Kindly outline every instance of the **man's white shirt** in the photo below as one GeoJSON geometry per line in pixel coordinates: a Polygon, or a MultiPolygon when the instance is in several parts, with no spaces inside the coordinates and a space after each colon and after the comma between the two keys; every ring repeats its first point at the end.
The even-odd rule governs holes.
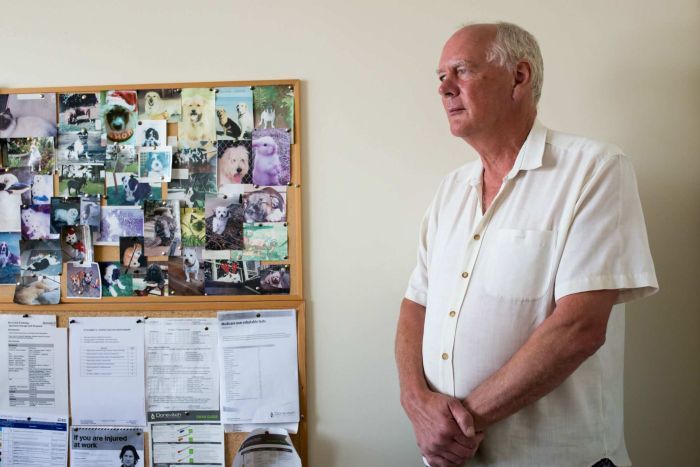
{"type": "MultiPolygon", "coordinates": [[[[619,288],[618,304],[649,295],[658,290],[633,168],[627,157],[615,146],[553,131],[536,122],[488,211],[482,215],[482,165],[478,159],[452,172],[443,181],[421,224],[417,264],[410,279],[405,297],[426,307],[423,347],[423,367],[430,387],[439,392],[462,399],[509,360],[553,309],[560,298],[578,292],[619,288]]],[[[623,391],[624,307],[616,304],[610,316],[605,344],[554,391],[521,411],[490,427],[475,459],[469,465],[510,466],[589,466],[606,456],[619,465],[630,465],[623,434],[623,391]]]]}

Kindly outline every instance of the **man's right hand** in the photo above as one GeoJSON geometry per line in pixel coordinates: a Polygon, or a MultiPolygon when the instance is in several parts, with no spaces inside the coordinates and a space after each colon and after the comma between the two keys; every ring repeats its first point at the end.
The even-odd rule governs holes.
{"type": "Polygon", "coordinates": [[[483,437],[483,433],[475,433],[472,417],[460,400],[438,393],[429,390],[425,390],[414,396],[402,396],[402,405],[412,423],[418,446],[431,467],[460,466],[467,460],[473,457],[483,437]]]}

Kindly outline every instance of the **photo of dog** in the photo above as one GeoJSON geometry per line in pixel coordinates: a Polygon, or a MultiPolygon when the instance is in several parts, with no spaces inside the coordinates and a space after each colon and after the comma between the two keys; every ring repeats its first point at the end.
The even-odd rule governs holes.
{"type": "Polygon", "coordinates": [[[255,128],[260,129],[290,129],[290,142],[294,143],[294,92],[292,86],[282,85],[275,85],[271,86],[256,86],[253,91],[255,128]]]}
{"type": "Polygon", "coordinates": [[[106,156],[106,147],[102,146],[101,141],[101,133],[97,131],[90,131],[83,129],[78,131],[61,133],[58,138],[57,163],[104,163],[106,156]]]}
{"type": "Polygon", "coordinates": [[[37,205],[46,204],[50,204],[50,200],[54,193],[54,179],[53,175],[35,175],[32,177],[31,196],[31,203],[37,205]]]}
{"type": "Polygon", "coordinates": [[[151,89],[149,90],[141,90],[137,91],[138,100],[139,118],[142,120],[165,120],[169,122],[179,122],[181,119],[181,110],[182,112],[180,91],[176,89],[151,89]]]}
{"type": "Polygon", "coordinates": [[[168,296],[169,275],[168,270],[168,260],[164,261],[150,261],[143,274],[136,274],[133,278],[133,292],[135,296],[168,296]]]}
{"type": "Polygon", "coordinates": [[[101,218],[100,213],[101,207],[100,198],[93,196],[82,196],[80,206],[81,211],[80,218],[80,224],[88,226],[93,231],[98,231],[100,226],[100,220],[101,218]]]}
{"type": "Polygon", "coordinates": [[[80,299],[99,299],[102,295],[102,285],[100,271],[98,263],[82,262],[67,262],[67,276],[66,297],[80,299]]]}
{"type": "Polygon", "coordinates": [[[43,94],[16,94],[4,95],[0,97],[0,138],[54,137],[57,133],[56,110],[56,95],[51,93],[43,94]]]}
{"type": "Polygon", "coordinates": [[[129,145],[111,144],[106,147],[105,156],[105,170],[107,173],[126,172],[138,173],[138,160],[135,145],[129,145]]]}
{"type": "Polygon", "coordinates": [[[182,114],[181,121],[178,125],[178,136],[180,144],[186,144],[191,147],[197,144],[201,141],[216,141],[215,106],[215,92],[207,88],[187,88],[182,90],[181,96],[182,102],[182,114]]]}
{"type": "Polygon", "coordinates": [[[64,227],[69,226],[78,225],[80,221],[80,197],[53,197],[50,204],[51,208],[51,234],[56,234],[60,235],[64,227]]]}
{"type": "Polygon", "coordinates": [[[28,204],[23,199],[24,193],[30,191],[30,185],[20,181],[14,173],[0,169],[0,206],[3,206],[0,210],[0,232],[20,232],[21,226],[20,208],[22,204],[28,204]]]}
{"type": "Polygon", "coordinates": [[[142,147],[147,147],[154,148],[166,145],[167,123],[165,120],[140,120],[136,128],[136,145],[142,147]]]}
{"type": "Polygon", "coordinates": [[[146,182],[142,182],[136,173],[123,172],[125,173],[108,173],[106,179],[106,193],[108,206],[142,206],[145,200],[154,199],[161,199],[162,187],[161,183],[150,184],[146,182]]]}
{"type": "Polygon", "coordinates": [[[23,240],[34,240],[58,238],[57,234],[51,234],[51,206],[47,204],[41,205],[23,205],[21,209],[21,232],[23,240]]]}
{"type": "Polygon", "coordinates": [[[101,105],[102,127],[104,137],[108,143],[130,144],[134,144],[134,140],[135,128],[138,120],[137,103],[137,96],[136,91],[122,90],[101,91],[101,105]]]}
{"type": "Polygon", "coordinates": [[[182,252],[182,236],[180,226],[180,211],[179,202],[174,200],[151,200],[144,203],[144,238],[145,254],[148,256],[180,256],[182,252]]]}
{"type": "Polygon", "coordinates": [[[260,291],[264,294],[289,294],[290,290],[291,278],[289,270],[289,264],[283,265],[270,265],[266,266],[260,271],[259,282],[260,291]]]}
{"type": "Polygon", "coordinates": [[[63,258],[67,261],[78,261],[89,262],[93,261],[94,255],[91,232],[89,226],[83,225],[77,225],[73,226],[68,226],[63,228],[61,234],[61,251],[63,258]]]}
{"type": "Polygon", "coordinates": [[[205,277],[205,291],[207,295],[257,295],[261,293],[260,291],[255,289],[256,280],[259,276],[261,266],[259,262],[255,261],[213,260],[206,260],[204,269],[205,277]]]}
{"type": "Polygon", "coordinates": [[[52,174],[55,166],[55,158],[54,137],[42,137],[38,138],[14,138],[6,140],[7,145],[2,164],[6,167],[27,167],[35,174],[52,174]]]}
{"type": "Polygon", "coordinates": [[[104,195],[104,165],[95,163],[86,163],[84,164],[59,164],[57,168],[59,175],[59,196],[73,196],[90,195],[88,196],[104,195]]]}
{"type": "Polygon", "coordinates": [[[142,237],[144,223],[143,210],[138,206],[102,206],[101,211],[101,219],[99,236],[94,243],[96,245],[119,245],[119,238],[123,236],[127,237],[142,237]]]}
{"type": "Polygon", "coordinates": [[[205,208],[183,207],[181,210],[181,220],[182,242],[183,247],[201,247],[205,246],[206,236],[205,208]]]}
{"type": "MultiPolygon", "coordinates": [[[[249,192],[243,194],[243,201],[245,221],[249,223],[274,222],[286,222],[286,193],[278,191],[277,189],[270,187],[266,187],[257,191],[249,192]]],[[[281,189],[284,187],[277,187],[281,189]]]]}
{"type": "Polygon", "coordinates": [[[231,140],[236,141],[242,139],[250,140],[252,136],[252,131],[254,127],[253,106],[253,92],[250,87],[225,87],[218,89],[215,99],[216,125],[216,136],[217,140],[231,140]]]}
{"type": "Polygon", "coordinates": [[[144,238],[135,236],[133,237],[120,237],[119,242],[120,256],[120,260],[123,273],[130,273],[139,274],[144,272],[148,262],[144,250],[144,238]]]}
{"type": "MultiPolygon", "coordinates": [[[[31,185],[33,181],[33,175],[29,167],[13,167],[15,168],[4,169],[0,169],[0,180],[6,179],[11,183],[10,187],[5,187],[6,190],[12,190],[13,195],[18,195],[21,200],[22,204],[30,204],[32,200],[31,191],[31,185]],[[12,188],[13,185],[16,188],[12,188]]],[[[4,210],[6,205],[0,205],[4,210]]]]}
{"type": "Polygon", "coordinates": [[[118,262],[98,262],[102,284],[102,297],[108,297],[133,296],[133,284],[131,275],[122,273],[120,265],[118,262]]]}
{"type": "Polygon", "coordinates": [[[54,305],[60,303],[60,276],[51,276],[45,275],[34,274],[26,276],[20,277],[14,293],[13,302],[22,305],[54,305]]]}
{"type": "Polygon", "coordinates": [[[273,186],[286,185],[290,180],[290,146],[289,133],[284,130],[274,129],[266,129],[261,130],[254,130],[252,144],[253,160],[252,181],[254,185],[269,186],[273,186]]]}
{"type": "Polygon", "coordinates": [[[252,183],[251,159],[251,147],[250,143],[245,141],[240,142],[222,141],[218,141],[217,183],[220,192],[226,185],[235,184],[248,184],[252,183]]]}
{"type": "Polygon", "coordinates": [[[15,284],[20,273],[20,234],[17,232],[6,233],[0,233],[0,285],[5,284],[15,284]]]}
{"type": "Polygon", "coordinates": [[[169,283],[170,295],[204,295],[204,262],[202,258],[203,252],[203,248],[199,247],[184,247],[181,257],[170,257],[168,263],[169,283]]]}
{"type": "Polygon", "coordinates": [[[83,129],[87,131],[101,131],[100,108],[100,97],[98,93],[69,93],[58,95],[59,111],[59,121],[58,125],[60,134],[71,131],[75,131],[83,129]]]}
{"type": "Polygon", "coordinates": [[[242,206],[237,198],[232,199],[229,197],[213,197],[207,197],[205,203],[206,249],[211,250],[237,250],[242,249],[242,228],[244,217],[243,218],[242,206]]]}
{"type": "Polygon", "coordinates": [[[156,149],[143,147],[138,148],[139,170],[139,178],[143,181],[154,183],[170,182],[172,177],[172,148],[168,146],[164,146],[156,149]]]}
{"type": "Polygon", "coordinates": [[[20,249],[21,255],[20,264],[22,271],[22,275],[30,275],[39,274],[52,276],[56,276],[62,274],[62,263],[63,257],[61,251],[60,240],[26,240],[20,241],[20,249]]]}
{"type": "Polygon", "coordinates": [[[282,223],[274,223],[250,224],[246,223],[243,228],[244,246],[243,258],[248,260],[271,261],[282,261],[287,259],[288,255],[288,244],[287,227],[282,223]]]}

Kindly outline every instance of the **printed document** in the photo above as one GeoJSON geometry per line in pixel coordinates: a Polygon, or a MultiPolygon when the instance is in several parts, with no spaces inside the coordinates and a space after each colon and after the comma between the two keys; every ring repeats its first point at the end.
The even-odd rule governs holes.
{"type": "Polygon", "coordinates": [[[71,454],[71,467],[98,467],[141,466],[145,465],[144,454],[144,438],[143,431],[137,428],[77,427],[72,427],[70,432],[71,454]]]}
{"type": "Polygon", "coordinates": [[[146,321],[146,386],[148,418],[149,422],[183,420],[219,420],[219,380],[217,351],[218,341],[218,331],[216,318],[152,318],[146,321]]]}
{"type": "Polygon", "coordinates": [[[219,333],[219,360],[221,380],[221,421],[226,424],[285,423],[299,422],[299,405],[296,322],[295,309],[285,310],[260,310],[218,313],[219,333]]]}
{"type": "Polygon", "coordinates": [[[65,467],[67,462],[68,442],[68,422],[67,417],[41,417],[33,416],[30,421],[26,418],[20,419],[2,414],[0,418],[0,465],[30,467],[65,467]]]}
{"type": "Polygon", "coordinates": [[[55,316],[24,317],[20,315],[3,315],[0,319],[0,413],[17,415],[23,417],[31,416],[39,414],[64,417],[68,416],[67,336],[66,328],[55,328],[55,316]]]}
{"type": "Polygon", "coordinates": [[[143,319],[136,317],[79,317],[70,319],[70,351],[69,355],[70,361],[71,412],[73,425],[145,426],[144,335],[143,319]]]}
{"type": "Polygon", "coordinates": [[[224,435],[222,425],[218,423],[192,423],[188,424],[170,423],[156,423],[151,425],[151,466],[156,467],[170,467],[174,465],[185,464],[212,467],[221,467],[225,466],[224,435]]]}

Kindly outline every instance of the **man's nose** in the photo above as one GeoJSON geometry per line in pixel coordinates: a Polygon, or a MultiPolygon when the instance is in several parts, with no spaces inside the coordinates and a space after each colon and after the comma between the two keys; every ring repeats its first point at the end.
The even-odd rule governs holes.
{"type": "Polygon", "coordinates": [[[438,91],[441,96],[446,96],[450,97],[454,96],[458,94],[458,88],[454,84],[450,78],[446,75],[440,83],[438,91]]]}

